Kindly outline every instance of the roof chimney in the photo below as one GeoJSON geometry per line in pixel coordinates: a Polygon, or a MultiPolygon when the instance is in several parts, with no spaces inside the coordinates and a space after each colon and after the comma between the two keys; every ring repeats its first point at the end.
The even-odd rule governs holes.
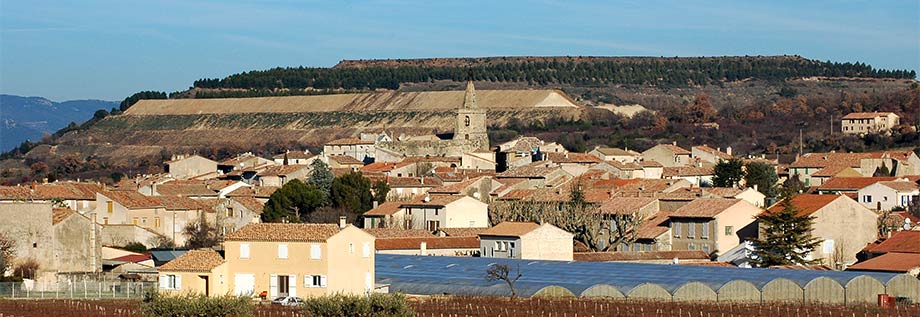
{"type": "Polygon", "coordinates": [[[344,215],[339,217],[339,225],[340,229],[344,229],[347,225],[346,215],[345,217],[344,215]]]}
{"type": "Polygon", "coordinates": [[[726,154],[731,155],[732,155],[732,148],[733,147],[730,146],[726,147],[725,152],[726,154]]]}
{"type": "Polygon", "coordinates": [[[427,242],[423,241],[421,241],[419,246],[420,252],[419,254],[423,256],[428,255],[427,252],[427,242]]]}
{"type": "Polygon", "coordinates": [[[672,145],[677,146],[677,141],[672,141],[672,145]]]}

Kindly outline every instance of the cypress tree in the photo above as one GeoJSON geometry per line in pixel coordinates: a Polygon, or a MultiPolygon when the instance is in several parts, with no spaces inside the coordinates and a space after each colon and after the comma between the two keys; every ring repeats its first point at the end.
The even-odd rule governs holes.
{"type": "Polygon", "coordinates": [[[788,195],[780,204],[784,208],[780,211],[766,211],[757,217],[760,230],[760,239],[755,241],[755,249],[752,255],[753,262],[760,267],[767,267],[777,265],[805,265],[817,263],[817,260],[807,260],[808,255],[821,243],[820,239],[813,237],[811,233],[814,222],[814,217],[807,215],[801,215],[792,202],[794,196],[788,195]]]}

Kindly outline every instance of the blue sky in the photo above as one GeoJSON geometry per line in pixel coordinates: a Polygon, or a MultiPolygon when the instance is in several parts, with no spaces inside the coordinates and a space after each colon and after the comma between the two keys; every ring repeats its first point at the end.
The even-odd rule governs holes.
{"type": "Polygon", "coordinates": [[[920,70],[920,0],[872,1],[656,1],[399,1],[195,1],[187,0],[141,1],[114,0],[86,1],[0,0],[0,93],[43,96],[54,100],[87,99],[119,100],[139,90],[177,91],[187,88],[197,79],[279,66],[331,66],[343,59],[526,55],[702,56],[795,54],[822,60],[865,62],[877,67],[920,70]]]}

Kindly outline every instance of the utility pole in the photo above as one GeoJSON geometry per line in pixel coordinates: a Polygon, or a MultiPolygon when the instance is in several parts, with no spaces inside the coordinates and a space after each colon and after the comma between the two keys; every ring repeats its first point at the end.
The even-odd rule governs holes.
{"type": "Polygon", "coordinates": [[[802,156],[803,154],[803,136],[802,129],[801,127],[799,132],[800,140],[800,144],[799,155],[802,156]]]}

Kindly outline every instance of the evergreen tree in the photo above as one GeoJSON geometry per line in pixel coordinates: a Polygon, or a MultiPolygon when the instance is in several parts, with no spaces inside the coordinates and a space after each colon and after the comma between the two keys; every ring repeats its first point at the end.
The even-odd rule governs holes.
{"type": "Polygon", "coordinates": [[[355,213],[362,214],[372,208],[374,198],[371,192],[371,187],[370,180],[359,173],[352,172],[341,176],[334,179],[331,188],[331,198],[334,207],[342,208],[355,213]]]}
{"type": "Polygon", "coordinates": [[[321,192],[323,205],[329,205],[331,202],[330,198],[331,196],[331,189],[333,181],[335,177],[326,163],[319,159],[315,159],[311,165],[312,170],[309,178],[307,184],[315,186],[321,192]]]}
{"type": "Polygon", "coordinates": [[[760,162],[752,162],[747,164],[744,178],[747,187],[756,187],[758,191],[769,197],[774,197],[775,193],[776,185],[778,181],[778,176],[774,167],[769,164],[760,162]]]}
{"type": "Polygon", "coordinates": [[[373,187],[374,199],[378,204],[382,204],[386,202],[386,198],[390,190],[390,186],[384,181],[380,180],[375,183],[373,187]]]}
{"type": "Polygon", "coordinates": [[[262,222],[301,222],[308,217],[310,212],[323,205],[323,196],[320,190],[312,185],[308,185],[297,179],[288,182],[270,196],[268,201],[265,206],[261,215],[262,222]]]}
{"type": "Polygon", "coordinates": [[[753,262],[760,267],[767,267],[777,265],[804,265],[817,263],[817,260],[808,260],[807,256],[822,242],[811,235],[812,227],[814,223],[814,217],[807,215],[800,215],[793,202],[794,196],[790,195],[781,201],[780,205],[783,209],[779,211],[766,211],[757,217],[758,223],[761,230],[761,238],[755,241],[755,249],[752,255],[753,262]]]}
{"type": "Polygon", "coordinates": [[[886,177],[891,176],[891,173],[889,169],[884,162],[883,164],[874,171],[873,176],[874,177],[886,177]]]}
{"type": "Polygon", "coordinates": [[[733,158],[729,160],[722,160],[714,166],[713,186],[718,187],[736,187],[741,180],[745,178],[745,173],[743,167],[743,162],[739,159],[733,158]]]}

